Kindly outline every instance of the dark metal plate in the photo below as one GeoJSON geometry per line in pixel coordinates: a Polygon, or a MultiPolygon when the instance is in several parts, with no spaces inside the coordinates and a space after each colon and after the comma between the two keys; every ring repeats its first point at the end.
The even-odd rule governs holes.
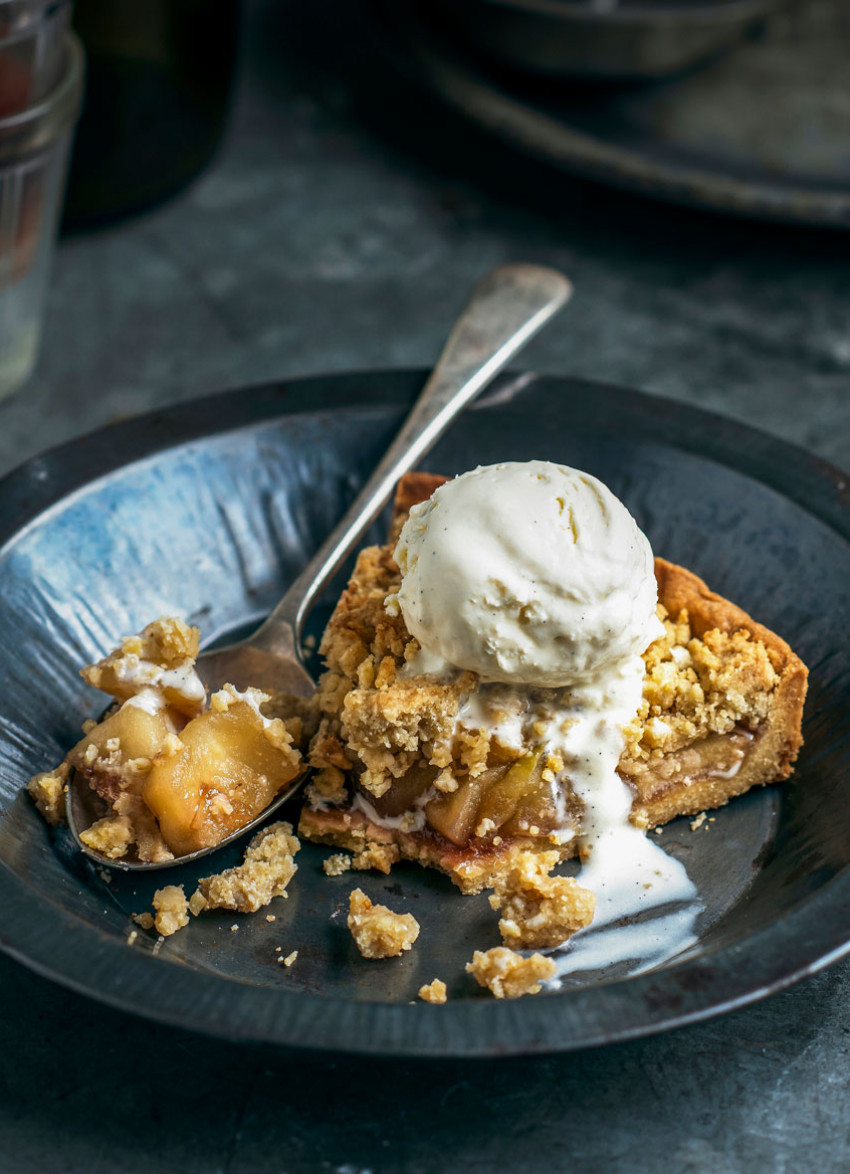
{"type": "MultiPolygon", "coordinates": [[[[705,901],[698,946],[662,969],[627,980],[613,971],[563,991],[501,1005],[479,990],[462,971],[473,950],[496,943],[494,920],[485,898],[463,898],[441,877],[404,865],[385,878],[368,874],[329,879],[320,871],[325,850],[305,845],[288,899],[274,902],[275,920],[219,914],[198,918],[154,953],[154,940],[143,934],[130,946],[128,912],[145,910],[158,880],[114,873],[108,881],[41,822],[21,789],[30,773],[56,763],[101,702],[78,679],[77,667],[161,611],[185,614],[212,637],[262,615],[325,533],[389,438],[424,375],[413,372],[337,376],[239,392],[160,412],[104,431],[30,462],[0,483],[0,706],[0,945],[27,965],[95,998],[142,1015],[229,1038],[352,1051],[431,1055],[476,1055],[561,1050],[644,1034],[726,1010],[769,993],[823,966],[850,949],[850,746],[848,742],[850,526],[844,475],[803,452],[730,421],[648,396],[565,379],[509,376],[458,422],[427,463],[449,474],[481,462],[544,457],[584,467],[609,482],[645,526],[657,551],[690,567],[789,639],[813,669],[805,749],[794,783],[745,796],[694,833],[685,819],[665,830],[660,842],[685,862],[705,901]],[[383,963],[361,960],[344,926],[346,897],[353,884],[420,918],[423,935],[410,955],[383,963]],[[414,1002],[418,985],[437,976],[449,982],[450,1003],[437,1008],[414,1002]],[[300,953],[291,971],[278,965],[275,947],[300,953]]],[[[204,869],[200,863],[165,876],[190,887],[204,869]]],[[[234,862],[238,848],[215,857],[215,867],[234,862]]]]}
{"type": "Polygon", "coordinates": [[[850,149],[846,132],[850,87],[850,10],[844,0],[812,0],[768,19],[762,36],[744,43],[699,70],[665,82],[617,88],[540,82],[491,69],[475,60],[430,19],[424,18],[419,0],[374,0],[391,42],[393,60],[475,122],[518,148],[573,174],[680,203],[753,217],[815,225],[850,227],[850,149]]]}

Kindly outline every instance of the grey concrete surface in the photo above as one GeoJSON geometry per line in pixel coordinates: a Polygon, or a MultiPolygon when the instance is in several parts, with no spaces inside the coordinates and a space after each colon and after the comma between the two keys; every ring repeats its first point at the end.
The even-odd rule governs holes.
{"type": "MultiPolygon", "coordinates": [[[[711,407],[797,441],[839,464],[850,465],[850,272],[848,238],[731,221],[665,207],[560,177],[505,151],[413,88],[377,56],[355,4],[297,5],[291,0],[254,0],[247,5],[242,66],[229,133],[216,161],[196,184],[168,205],[120,226],[64,241],[55,263],[42,359],[32,383],[0,407],[0,469],[111,420],[240,384],[353,367],[427,364],[476,276],[499,261],[520,258],[552,263],[572,276],[577,292],[571,309],[527,351],[527,366],[618,382],[711,407]]],[[[827,1174],[850,1168],[850,967],[846,962],[762,1004],[674,1034],[571,1057],[483,1064],[369,1064],[243,1050],[144,1024],[56,987],[0,955],[0,1172],[300,1172],[572,1170],[787,1174],[813,1166],[827,1174]]]]}

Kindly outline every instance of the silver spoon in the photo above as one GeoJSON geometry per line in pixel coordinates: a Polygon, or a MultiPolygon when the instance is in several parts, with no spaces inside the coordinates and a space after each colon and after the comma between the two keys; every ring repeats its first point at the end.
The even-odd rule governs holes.
{"type": "MultiPolygon", "coordinates": [[[[499,267],[480,280],[448,339],[438,363],[397,436],[351,506],[253,636],[237,644],[203,653],[197,661],[198,672],[209,689],[219,689],[226,681],[238,687],[272,688],[304,697],[312,695],[316,684],[304,665],[301,653],[302,628],[311,607],[389,499],[398,480],[430,449],[460,411],[476,397],[571,296],[571,283],[557,271],[521,262],[499,267]]],[[[85,779],[74,772],[68,791],[67,808],[68,825],[81,851],[104,867],[143,871],[192,862],[248,833],[297,791],[305,776],[301,776],[258,816],[215,845],[162,863],[107,859],[83,845],[78,835],[96,819],[90,809],[91,792],[85,779]]]]}

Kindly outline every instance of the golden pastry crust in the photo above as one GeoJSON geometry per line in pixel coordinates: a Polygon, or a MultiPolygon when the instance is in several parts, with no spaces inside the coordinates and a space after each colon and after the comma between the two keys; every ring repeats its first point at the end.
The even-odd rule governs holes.
{"type": "MultiPolygon", "coordinates": [[[[756,621],[736,605],[713,592],[695,573],[656,557],[655,568],[661,604],[691,632],[687,643],[680,632],[678,643],[693,653],[693,668],[703,689],[704,703],[694,707],[695,734],[716,739],[702,750],[721,755],[721,765],[716,774],[700,775],[700,767],[690,773],[681,743],[668,746],[668,771],[641,772],[629,745],[620,763],[620,772],[635,792],[634,820],[652,828],[679,816],[725,805],[730,799],[758,785],[781,781],[789,777],[802,744],[802,716],[809,671],[784,640],[756,621]],[[745,754],[722,769],[724,747],[745,754]]],[[[647,654],[650,679],[658,648],[654,644],[647,654]]],[[[645,698],[652,703],[654,695],[645,688],[645,698]]]]}
{"type": "MultiPolygon", "coordinates": [[[[523,854],[557,851],[560,860],[577,854],[582,805],[567,799],[567,838],[556,845],[535,821],[515,821],[506,835],[491,818],[476,818],[462,842],[453,842],[426,821],[416,802],[430,789],[429,818],[461,788],[484,787],[513,767],[522,772],[525,749],[502,745],[486,730],[458,731],[456,720],[463,698],[477,687],[477,675],[468,672],[448,682],[426,676],[400,676],[419,650],[399,614],[388,614],[383,602],[400,581],[390,545],[363,550],[320,645],[328,666],[316,698],[322,717],[309,752],[316,774],[298,828],[305,837],[361,853],[370,845],[396,846],[402,857],[445,871],[464,892],[478,892],[505,877],[523,854]]],[[[646,651],[643,705],[626,732],[626,746],[618,769],[634,793],[632,821],[645,828],[721,805],[750,787],[787,778],[799,750],[807,670],[788,645],[685,569],[658,558],[654,561],[665,635],[646,651]]],[[[418,473],[399,482],[392,534],[397,534],[411,506],[427,497],[445,478],[418,473]]],[[[557,772],[558,763],[529,763],[543,780],[557,772]]]]}
{"type": "Polygon", "coordinates": [[[366,871],[373,870],[388,874],[395,863],[400,859],[400,851],[397,845],[376,843],[369,844],[351,859],[351,868],[358,871],[366,871]]]}

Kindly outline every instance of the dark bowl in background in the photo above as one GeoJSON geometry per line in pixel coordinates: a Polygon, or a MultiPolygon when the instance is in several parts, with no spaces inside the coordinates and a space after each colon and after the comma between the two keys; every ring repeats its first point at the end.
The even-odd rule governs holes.
{"type": "Polygon", "coordinates": [[[469,47],[501,65],[547,77],[568,77],[612,81],[657,79],[676,74],[733,45],[770,13],[787,6],[791,0],[620,0],[608,9],[587,0],[429,0],[428,7],[437,11],[441,22],[462,37],[469,47]]]}

